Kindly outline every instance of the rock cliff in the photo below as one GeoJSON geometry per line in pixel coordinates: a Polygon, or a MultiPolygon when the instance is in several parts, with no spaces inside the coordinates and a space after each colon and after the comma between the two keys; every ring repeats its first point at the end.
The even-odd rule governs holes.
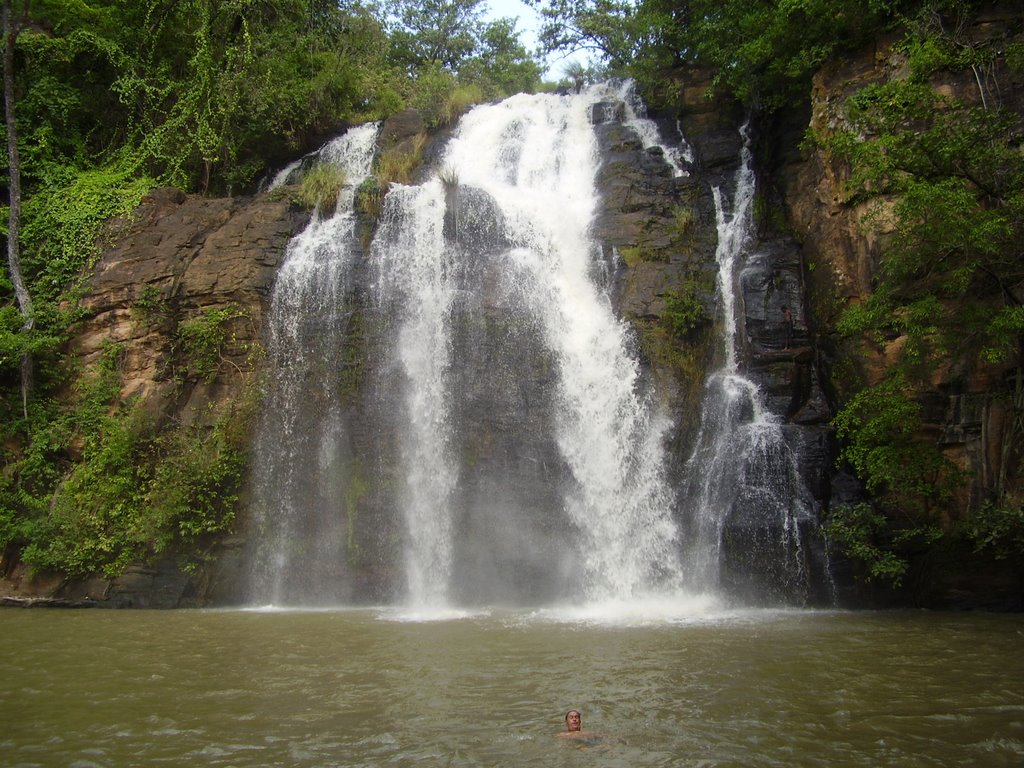
{"type": "MultiPolygon", "coordinates": [[[[157,189],[129,221],[111,224],[110,245],[96,267],[70,351],[90,367],[111,341],[123,343],[122,398],[136,400],[155,424],[211,425],[259,382],[259,360],[270,289],[287,243],[310,216],[278,194],[228,199],[205,199],[157,189]],[[183,351],[178,328],[204,313],[228,308],[225,343],[211,368],[200,369],[183,351]]],[[[863,359],[833,334],[837,313],[871,292],[884,232],[864,226],[865,207],[848,203],[844,188],[847,169],[821,150],[798,148],[807,125],[825,134],[843,120],[838,104],[863,84],[900,76],[901,59],[889,39],[860,57],[827,65],[816,77],[809,112],[752,129],[764,159],[759,170],[763,210],[779,205],[787,222],[764,219],[739,282],[742,370],[757,385],[782,426],[816,516],[826,515],[831,505],[863,497],[863,489],[835,464],[831,421],[839,360],[860,359],[868,380],[884,372],[888,350],[884,345],[863,359]]],[[[674,176],[658,149],[646,149],[622,121],[621,105],[609,102],[592,117],[603,157],[599,181],[604,195],[596,227],[603,249],[602,271],[617,310],[632,326],[641,358],[666,411],[674,414],[670,473],[681,474],[693,449],[704,379],[721,361],[715,276],[716,223],[712,187],[730,184],[738,161],[744,116],[737,105],[706,100],[706,80],[694,72],[678,83],[678,113],[661,122],[663,136],[677,136],[677,125],[694,150],[685,175],[674,176]]],[[[512,379],[525,371],[542,386],[550,364],[535,344],[536,329],[516,326],[512,311],[492,288],[490,255],[505,246],[473,189],[449,188],[444,233],[449,242],[479,253],[478,263],[463,276],[462,303],[455,311],[484,317],[483,324],[458,323],[459,344],[477,351],[456,374],[455,386],[474,422],[487,428],[457,431],[454,440],[478,470],[465,495],[488,498],[490,477],[516,475],[529,488],[564,468],[551,441],[512,445],[506,428],[527,412],[541,419],[546,403],[523,404],[529,393],[506,388],[507,401],[495,404],[476,397],[489,379],[512,379]]],[[[31,580],[17,570],[4,589],[22,595],[119,606],[172,607],[238,601],[247,510],[242,495],[237,533],[212,542],[208,560],[185,572],[172,556],[131,568],[118,578],[67,582],[56,577],[31,580]]],[[[964,508],[985,497],[998,457],[1017,449],[999,442],[1012,415],[999,391],[1011,366],[977,370],[965,379],[950,368],[939,370],[930,390],[917,393],[948,456],[971,475],[964,508]]],[[[749,554],[767,534],[737,512],[728,525],[723,580],[738,593],[756,597],[774,578],[749,554]]],[[[1019,596],[1019,576],[999,569],[968,579],[967,566],[933,592],[935,604],[978,604],[977,592],[994,583],[1019,596]]],[[[378,600],[395,594],[395,576],[375,560],[353,563],[355,588],[378,600]]],[[[354,310],[361,318],[347,354],[364,354],[372,336],[385,321],[357,290],[354,310]]],[[[346,417],[386,432],[388,416],[380,403],[347,406],[346,417]]],[[[364,551],[393,545],[397,532],[385,526],[370,526],[355,536],[364,551]]],[[[387,142],[400,143],[423,128],[407,113],[381,130],[387,142]]],[[[361,501],[370,513],[389,504],[387,477],[361,501]]],[[[977,98],[975,83],[948,78],[934,85],[964,98],[977,98]]],[[[354,366],[360,387],[387,372],[378,360],[354,366]]],[[[822,540],[812,537],[806,563],[823,583],[822,540]]],[[[1002,96],[1020,112],[1024,86],[1007,73],[1002,96]]],[[[976,35],[993,34],[1005,18],[982,17],[976,35]]],[[[484,562],[490,556],[483,545],[463,548],[484,562]]],[[[369,280],[364,253],[354,280],[369,280]]],[[[555,507],[558,499],[530,499],[537,508],[555,507]]],[[[806,599],[819,602],[831,599],[821,587],[806,599]]],[[[463,537],[471,543],[478,533],[467,528],[463,537]]],[[[474,600],[471,585],[460,598],[474,600]]],[[[353,438],[352,452],[366,448],[353,438]]],[[[493,518],[478,526],[504,524],[493,518]]]]}
{"type": "MultiPolygon", "coordinates": [[[[187,195],[173,188],[153,190],[128,220],[111,222],[104,239],[110,244],[93,270],[89,290],[80,303],[84,318],[77,326],[67,351],[80,360],[86,373],[95,368],[111,343],[123,349],[118,364],[123,402],[133,402],[156,433],[183,425],[204,429],[237,406],[255,379],[267,295],[287,242],[309,215],[280,200],[260,198],[210,199],[187,195]],[[216,359],[199,370],[184,349],[179,329],[190,320],[225,308],[224,344],[216,350],[216,359]]],[[[207,567],[183,570],[174,552],[156,562],[131,566],[121,577],[74,580],[43,574],[33,579],[19,566],[3,584],[3,591],[25,595],[51,597],[71,604],[92,602],[117,607],[176,607],[207,603],[212,588],[207,567]]],[[[214,559],[233,546],[230,537],[212,550],[214,559]]]]}
{"type": "MultiPolygon", "coordinates": [[[[874,290],[883,253],[892,231],[885,217],[871,216],[869,203],[849,195],[850,165],[832,155],[821,142],[804,142],[807,133],[826,140],[846,125],[845,100],[868,85],[907,78],[907,55],[897,44],[903,35],[892,34],[854,56],[828,63],[814,78],[808,113],[776,120],[766,138],[764,173],[790,233],[801,244],[809,312],[806,337],[818,353],[830,393],[840,398],[853,392],[853,381],[880,382],[906,340],[898,336],[867,345],[839,337],[834,328],[843,308],[862,302],[874,290]]],[[[1021,360],[1013,354],[1005,361],[968,368],[954,358],[935,367],[929,382],[917,388],[913,398],[923,406],[925,439],[937,443],[946,457],[965,473],[966,480],[946,521],[964,521],[994,496],[998,483],[1011,499],[1020,495],[1019,431],[1012,427],[1022,405],[1012,395],[1021,360]]],[[[957,31],[964,49],[987,46],[1000,53],[985,70],[937,71],[928,81],[937,94],[969,104],[1002,108],[1024,116],[1024,77],[1002,55],[1021,41],[1020,14],[1009,6],[990,6],[957,31]]],[[[961,552],[955,557],[915,566],[915,584],[906,586],[898,601],[919,600],[932,605],[1021,607],[1022,581],[1016,564],[961,552]]],[[[864,490],[840,468],[831,498],[832,505],[864,499],[864,490]]],[[[883,602],[894,595],[874,595],[883,602]]]]}

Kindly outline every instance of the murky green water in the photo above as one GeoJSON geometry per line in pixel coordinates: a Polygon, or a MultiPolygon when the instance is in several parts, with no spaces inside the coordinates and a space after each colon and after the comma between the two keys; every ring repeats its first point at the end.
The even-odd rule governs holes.
{"type": "Polygon", "coordinates": [[[16,766],[1020,766],[1024,760],[1024,616],[770,612],[733,613],[682,621],[614,626],[554,620],[526,613],[500,613],[443,621],[411,623],[377,611],[295,612],[123,612],[0,610],[0,765],[16,766]],[[569,707],[582,709],[585,727],[602,735],[595,743],[570,743],[555,736],[569,707]]]}

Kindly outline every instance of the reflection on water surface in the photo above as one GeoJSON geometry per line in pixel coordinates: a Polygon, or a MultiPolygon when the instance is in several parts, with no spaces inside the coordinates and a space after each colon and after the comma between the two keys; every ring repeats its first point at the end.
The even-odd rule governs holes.
{"type": "Polygon", "coordinates": [[[2,611],[0,764],[18,766],[406,766],[836,766],[1018,766],[1024,761],[1024,616],[700,611],[687,617],[645,619],[637,613],[610,624],[587,615],[546,612],[485,612],[432,621],[412,621],[396,611],[76,612],[13,609],[2,611]],[[596,744],[556,738],[568,708],[581,708],[585,727],[603,736],[596,744]]]}

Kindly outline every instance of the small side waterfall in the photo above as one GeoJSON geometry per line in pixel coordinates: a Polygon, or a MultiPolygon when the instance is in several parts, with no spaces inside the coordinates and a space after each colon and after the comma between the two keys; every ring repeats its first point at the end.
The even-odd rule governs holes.
{"type": "Polygon", "coordinates": [[[345,340],[352,309],[347,300],[355,240],[354,192],[370,171],[379,125],[369,123],[351,130],[321,148],[312,163],[338,165],[345,178],[333,215],[323,218],[317,211],[304,231],[292,240],[279,270],[271,300],[267,345],[269,375],[265,403],[255,445],[253,515],[258,524],[250,585],[252,603],[341,602],[350,598],[343,577],[346,562],[339,556],[349,535],[344,513],[345,489],[340,483],[348,457],[342,455],[339,435],[346,429],[337,391],[330,383],[344,367],[345,340]]]}
{"type": "Polygon", "coordinates": [[[676,144],[670,145],[664,143],[654,122],[648,118],[646,106],[636,91],[636,86],[633,80],[628,79],[621,81],[612,81],[595,87],[596,91],[604,93],[605,97],[623,105],[625,122],[638,136],[646,147],[660,147],[665,160],[671,168],[674,176],[684,176],[689,174],[684,165],[693,162],[693,153],[678,122],[675,127],[678,135],[676,144]]]}
{"type": "Polygon", "coordinates": [[[744,141],[731,204],[720,187],[713,188],[718,230],[717,260],[724,363],[707,381],[703,398],[700,432],[686,471],[687,479],[684,497],[689,499],[689,524],[687,546],[688,582],[710,592],[722,590],[750,598],[743,574],[756,573],[760,597],[804,602],[810,589],[800,524],[813,519],[813,504],[801,479],[781,421],[766,409],[757,385],[742,374],[738,361],[743,332],[739,326],[742,274],[754,246],[752,210],[755,188],[749,137],[744,126],[744,141]]]}

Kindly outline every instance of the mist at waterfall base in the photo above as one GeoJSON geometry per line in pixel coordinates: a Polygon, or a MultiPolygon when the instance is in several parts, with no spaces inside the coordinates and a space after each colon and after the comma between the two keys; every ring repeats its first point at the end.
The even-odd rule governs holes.
{"type": "MultiPolygon", "coordinates": [[[[575,96],[523,95],[475,108],[462,118],[425,182],[390,186],[376,233],[367,247],[355,210],[356,189],[369,175],[379,126],[357,126],[304,162],[337,164],[347,179],[333,215],[318,215],[290,245],[273,292],[268,341],[269,389],[256,444],[249,604],[256,606],[395,605],[408,617],[437,618],[496,605],[542,608],[577,617],[669,618],[718,611],[727,599],[717,578],[722,518],[735,502],[721,493],[736,486],[761,494],[794,537],[775,553],[787,581],[803,581],[793,501],[775,499],[794,487],[763,484],[736,455],[737,433],[781,457],[778,426],[761,414],[749,381],[740,419],[705,419],[686,477],[667,477],[665,436],[671,425],[641,368],[630,329],[614,312],[609,289],[614,269],[591,232],[599,201],[599,155],[590,115],[599,103],[617,102],[646,145],[660,140],[629,85],[604,84],[575,96]]],[[[748,160],[743,161],[735,192],[739,211],[728,218],[719,189],[720,268],[729,271],[747,236],[740,228],[752,193],[748,160]]],[[[722,273],[727,366],[711,379],[735,391],[735,311],[728,298],[735,275],[722,273]]],[[[676,135],[662,153],[678,176],[686,142],[676,135]]],[[[704,411],[721,409],[722,398],[708,394],[704,411]]],[[[279,174],[278,184],[302,170],[297,163],[279,174]]],[[[801,583],[784,600],[807,592],[801,583]]]]}

